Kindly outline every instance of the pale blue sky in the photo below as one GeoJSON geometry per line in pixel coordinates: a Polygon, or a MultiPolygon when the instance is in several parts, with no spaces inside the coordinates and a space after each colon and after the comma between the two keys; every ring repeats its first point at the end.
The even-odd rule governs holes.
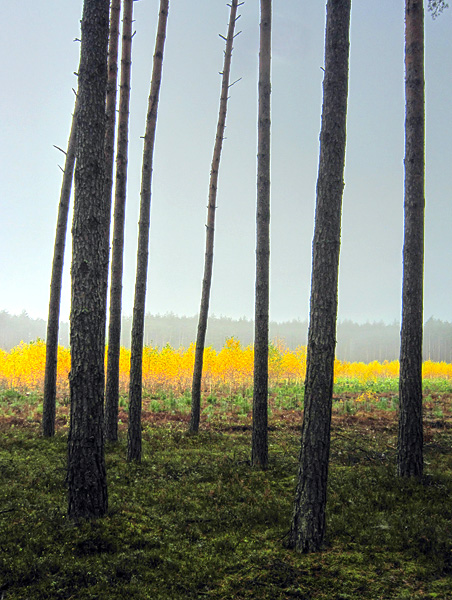
{"type": "MultiPolygon", "coordinates": [[[[0,37],[1,67],[0,111],[2,123],[0,142],[0,310],[46,318],[57,206],[60,193],[62,156],[52,145],[67,146],[79,52],[78,36],[82,2],[73,0],[24,1],[2,5],[2,21],[8,24],[0,37]]],[[[403,227],[404,78],[403,53],[404,16],[402,0],[354,0],[352,11],[349,109],[338,316],[343,319],[395,321],[400,318],[401,262],[403,227]]],[[[219,33],[225,34],[229,10],[224,0],[171,0],[155,151],[147,312],[191,315],[198,312],[204,256],[205,221],[210,167],[217,116],[223,47],[219,33]]],[[[321,108],[325,5],[323,1],[275,0],[273,30],[271,319],[308,318],[311,254],[321,108]]],[[[258,0],[247,0],[237,26],[244,31],[236,40],[232,64],[232,79],[243,79],[232,88],[220,172],[211,312],[220,315],[253,317],[254,305],[258,24],[258,0]]],[[[452,118],[452,9],[434,21],[426,13],[426,97],[427,119],[425,315],[452,321],[452,208],[452,118]]],[[[158,0],[140,0],[135,6],[128,197],[124,287],[124,313],[131,314],[133,301],[142,144],[158,7],[158,0]]],[[[68,319],[70,296],[70,255],[66,256],[61,318],[68,319]]]]}

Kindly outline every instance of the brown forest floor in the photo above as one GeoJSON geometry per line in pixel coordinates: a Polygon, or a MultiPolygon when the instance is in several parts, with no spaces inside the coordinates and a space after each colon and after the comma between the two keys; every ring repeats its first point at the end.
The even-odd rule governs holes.
{"type": "MultiPolygon", "coordinates": [[[[397,414],[396,410],[380,409],[373,406],[356,404],[353,414],[347,413],[341,408],[333,405],[332,423],[333,429],[348,427],[388,431],[397,426],[397,414]]],[[[452,428],[452,393],[434,392],[425,394],[424,405],[424,430],[425,440],[428,441],[435,432],[452,428]]],[[[228,410],[218,407],[208,419],[201,413],[201,428],[206,431],[247,431],[252,429],[251,409],[246,415],[232,404],[228,410]]],[[[160,410],[155,412],[150,409],[150,401],[143,398],[142,422],[144,426],[163,426],[170,425],[175,428],[187,429],[190,418],[188,410],[160,410]]],[[[34,403],[29,405],[26,401],[11,409],[8,414],[0,412],[0,427],[14,426],[35,428],[41,421],[39,406],[34,403]]],[[[303,410],[284,409],[274,407],[270,398],[269,430],[284,427],[295,429],[301,428],[303,410]]],[[[57,405],[56,426],[57,431],[62,432],[69,426],[69,405],[57,405]]],[[[334,396],[334,401],[341,400],[353,404],[360,395],[360,392],[347,392],[339,396],[334,396]]],[[[127,410],[119,409],[119,430],[123,432],[127,431],[128,415],[127,410]]],[[[397,395],[390,392],[379,393],[380,398],[392,399],[397,395]]]]}

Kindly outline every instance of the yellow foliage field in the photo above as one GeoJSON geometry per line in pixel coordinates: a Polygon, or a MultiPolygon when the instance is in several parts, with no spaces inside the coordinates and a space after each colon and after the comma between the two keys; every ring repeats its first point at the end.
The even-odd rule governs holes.
{"type": "MultiPolygon", "coordinates": [[[[208,346],[204,353],[204,391],[210,392],[222,389],[232,394],[252,386],[253,372],[254,350],[252,346],[243,347],[236,338],[229,338],[219,352],[208,346]]],[[[181,393],[190,388],[196,347],[192,344],[187,348],[174,348],[168,345],[162,348],[148,346],[143,349],[143,389],[150,393],[162,390],[171,390],[176,393],[181,393]]],[[[4,389],[16,389],[22,391],[39,391],[43,389],[45,366],[45,342],[40,340],[26,344],[22,343],[8,352],[0,350],[0,387],[4,389]]],[[[270,387],[279,383],[303,383],[306,371],[306,347],[300,347],[293,351],[288,349],[282,341],[276,341],[269,348],[269,381],[270,387]]],[[[347,379],[366,383],[379,380],[397,378],[399,373],[399,361],[366,363],[358,362],[351,363],[335,359],[335,381],[347,379]]],[[[70,350],[60,346],[58,350],[58,363],[57,386],[59,396],[67,396],[69,391],[68,377],[70,369],[70,350]]],[[[423,365],[423,378],[428,379],[452,379],[452,364],[427,361],[423,365]]],[[[130,350],[121,347],[120,364],[120,390],[126,393],[128,385],[130,360],[130,350]]]]}

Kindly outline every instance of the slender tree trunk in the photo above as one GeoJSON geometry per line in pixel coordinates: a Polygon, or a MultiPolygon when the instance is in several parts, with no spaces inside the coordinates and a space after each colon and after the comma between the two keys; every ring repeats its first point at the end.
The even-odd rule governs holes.
{"type": "Polygon", "coordinates": [[[106,99],[106,123],[105,146],[105,159],[106,163],[105,176],[105,186],[106,202],[111,205],[113,178],[114,152],[114,147],[116,116],[117,81],[118,65],[119,24],[120,17],[121,0],[111,0],[109,34],[108,59],[108,73],[106,99]]]}
{"type": "Polygon", "coordinates": [[[271,29],[272,7],[271,0],[261,0],[260,44],[259,63],[259,102],[258,135],[257,211],[256,220],[257,229],[256,240],[255,321],[254,364],[253,417],[252,446],[252,465],[266,468],[268,461],[268,435],[267,431],[268,409],[268,341],[269,319],[269,275],[270,241],[270,149],[271,109],[270,105],[271,85],[271,29]]]}
{"type": "Polygon", "coordinates": [[[154,56],[145,135],[144,140],[139,227],[135,292],[132,328],[131,363],[129,393],[128,459],[130,461],[141,461],[141,417],[142,395],[142,365],[146,288],[148,260],[151,196],[151,188],[153,157],[159,96],[162,72],[163,57],[169,4],[169,0],[160,0],[160,4],[157,35],[154,56]]]}
{"type": "Polygon", "coordinates": [[[75,161],[76,142],[77,101],[76,100],[66,155],[58,213],[52,270],[46,341],[46,358],[44,388],[42,429],[44,437],[53,437],[55,430],[56,391],[58,342],[62,279],[67,226],[70,199],[75,161]]]}
{"type": "Polygon", "coordinates": [[[75,185],[72,257],[71,346],[71,364],[70,381],[71,409],[68,448],[68,514],[71,519],[99,517],[105,514],[108,504],[103,435],[104,360],[105,350],[105,326],[108,268],[110,207],[105,199],[105,149],[107,65],[109,22],[109,0],[85,0],[81,29],[82,33],[79,74],[75,185]]]}
{"type": "Polygon", "coordinates": [[[238,0],[232,0],[230,14],[224,61],[219,112],[210,176],[208,209],[206,231],[206,243],[204,273],[198,325],[192,386],[192,396],[191,417],[189,429],[192,434],[199,431],[203,360],[209,308],[210,293],[212,277],[216,202],[219,167],[226,120],[229,85],[229,81],[235,26],[237,19],[238,0]]]}
{"type": "Polygon", "coordinates": [[[112,250],[110,297],[110,315],[108,341],[107,379],[106,386],[105,426],[106,438],[111,441],[116,441],[118,436],[119,373],[121,324],[122,290],[125,213],[127,176],[129,113],[131,66],[133,1],[133,0],[124,0],[122,43],[121,73],[116,164],[116,178],[113,241],[112,250]]]}
{"type": "Polygon", "coordinates": [[[340,244],[341,214],[346,138],[346,121],[348,86],[349,34],[351,0],[328,0],[325,48],[325,74],[323,88],[323,102],[315,225],[313,244],[313,255],[306,379],[305,384],[304,417],[302,430],[300,460],[293,515],[288,543],[289,547],[305,552],[320,550],[324,538],[331,416],[336,335],[338,271],[340,244]]]}
{"type": "Polygon", "coordinates": [[[119,25],[121,5],[121,0],[111,0],[110,9],[109,35],[107,77],[106,106],[105,154],[105,201],[111,208],[113,180],[114,150],[116,115],[117,82],[118,64],[119,25]]]}
{"type": "Polygon", "coordinates": [[[423,471],[422,375],[423,295],[424,215],[424,167],[425,163],[424,146],[424,19],[423,0],[406,0],[405,11],[405,58],[406,76],[405,83],[406,103],[405,140],[405,210],[403,266],[402,319],[401,335],[399,395],[398,475],[422,477],[423,471]]]}

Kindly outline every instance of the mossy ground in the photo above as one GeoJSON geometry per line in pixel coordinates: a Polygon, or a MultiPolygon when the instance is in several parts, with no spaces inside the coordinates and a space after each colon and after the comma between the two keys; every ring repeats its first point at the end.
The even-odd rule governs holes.
{"type": "Polygon", "coordinates": [[[284,541],[290,522],[296,474],[301,418],[299,411],[275,408],[270,419],[270,466],[265,472],[249,467],[251,436],[249,413],[222,411],[205,416],[199,436],[186,435],[186,414],[161,412],[160,420],[145,419],[143,433],[144,459],[140,465],[126,463],[126,436],[123,426],[119,442],[106,448],[110,508],[107,517],[92,522],[72,523],[66,517],[65,475],[67,428],[61,419],[56,437],[50,440],[39,436],[39,425],[26,409],[4,416],[0,428],[0,596],[3,600],[86,599],[218,599],[391,600],[436,598],[445,600],[452,597],[452,423],[448,396],[440,393],[426,398],[425,475],[422,481],[400,480],[395,475],[397,423],[396,410],[356,410],[354,415],[337,408],[333,420],[326,542],[324,552],[305,556],[284,548],[284,541]]]}

